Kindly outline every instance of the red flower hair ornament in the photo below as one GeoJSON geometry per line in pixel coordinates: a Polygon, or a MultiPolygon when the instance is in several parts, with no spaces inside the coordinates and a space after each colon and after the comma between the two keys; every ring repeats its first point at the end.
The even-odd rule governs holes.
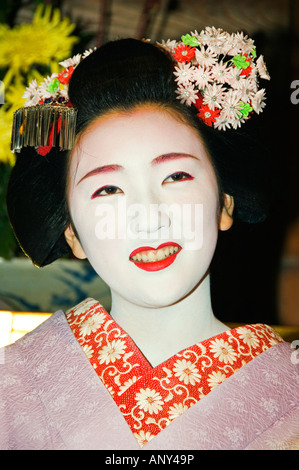
{"type": "Polygon", "coordinates": [[[170,40],[159,44],[172,55],[174,62],[174,73],[177,84],[177,94],[179,100],[189,106],[194,105],[199,111],[197,115],[208,125],[220,130],[225,130],[231,128],[236,129],[242,125],[254,112],[258,114],[263,111],[265,104],[265,89],[258,89],[258,78],[270,80],[270,78],[262,55],[257,58],[254,41],[242,33],[229,33],[213,27],[207,27],[202,31],[184,35],[179,42],[170,40]]]}

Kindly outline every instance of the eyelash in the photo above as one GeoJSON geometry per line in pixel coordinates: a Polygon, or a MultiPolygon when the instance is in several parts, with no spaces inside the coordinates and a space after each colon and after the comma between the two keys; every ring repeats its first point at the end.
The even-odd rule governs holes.
{"type": "Polygon", "coordinates": [[[168,176],[163,182],[165,183],[167,179],[172,178],[179,177],[181,178],[179,179],[175,179],[171,182],[177,182],[189,180],[193,180],[194,178],[194,177],[187,173],[183,172],[177,172],[168,176]],[[183,175],[183,178],[180,177],[182,177],[183,175]]]}
{"type": "MultiPolygon", "coordinates": [[[[91,199],[92,199],[99,197],[103,197],[116,194],[122,192],[119,188],[115,186],[111,186],[107,185],[102,187],[97,190],[92,194],[91,199]],[[110,190],[112,192],[105,194],[101,194],[102,191],[108,191],[110,190]]],[[[183,172],[177,172],[175,173],[170,175],[162,182],[167,184],[171,182],[169,182],[165,181],[171,178],[178,178],[171,181],[173,182],[177,182],[189,180],[193,180],[195,178],[190,175],[190,174],[183,172]]]]}
{"type": "Polygon", "coordinates": [[[117,189],[118,190],[121,192],[120,188],[119,188],[115,186],[111,186],[107,185],[107,186],[102,187],[97,190],[92,194],[91,199],[93,199],[97,197],[102,197],[116,194],[118,193],[117,189]],[[108,191],[110,190],[116,190],[116,192],[112,192],[105,194],[99,194],[103,191],[108,191]]]}

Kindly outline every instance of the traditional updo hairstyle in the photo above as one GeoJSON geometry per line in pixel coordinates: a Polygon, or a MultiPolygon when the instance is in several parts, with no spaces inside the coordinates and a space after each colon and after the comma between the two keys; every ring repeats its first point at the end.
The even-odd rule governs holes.
{"type": "MultiPolygon", "coordinates": [[[[82,133],[95,119],[111,110],[129,111],[143,104],[155,104],[161,108],[171,110],[197,130],[204,141],[210,154],[218,180],[220,193],[224,192],[233,196],[235,203],[235,216],[246,222],[258,222],[265,218],[267,205],[264,189],[265,184],[263,164],[264,158],[253,132],[250,120],[239,130],[219,131],[206,125],[196,116],[197,112],[196,108],[181,104],[177,98],[172,59],[164,49],[146,42],[133,39],[124,39],[107,43],[88,56],[76,68],[69,83],[69,95],[71,103],[78,109],[76,135],[82,133]]],[[[69,151],[60,151],[56,146],[45,156],[39,155],[33,147],[25,147],[17,156],[16,163],[12,171],[7,193],[7,203],[10,220],[16,237],[25,254],[39,267],[47,265],[62,256],[71,252],[65,240],[64,232],[70,221],[66,194],[69,151]]]]}

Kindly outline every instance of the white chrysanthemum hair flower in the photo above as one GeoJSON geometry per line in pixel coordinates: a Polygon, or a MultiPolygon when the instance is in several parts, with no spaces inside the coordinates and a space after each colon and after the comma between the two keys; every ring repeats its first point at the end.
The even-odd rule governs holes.
{"type": "Polygon", "coordinates": [[[195,104],[198,97],[197,91],[194,86],[194,85],[191,84],[186,86],[180,85],[179,85],[176,91],[181,102],[183,105],[184,103],[190,107],[192,103],[195,104]]]}
{"type": "Polygon", "coordinates": [[[191,83],[193,79],[193,68],[191,67],[191,63],[186,64],[184,63],[178,63],[174,68],[174,75],[176,76],[175,81],[180,85],[187,85],[191,83]]]}
{"type": "Polygon", "coordinates": [[[202,66],[209,67],[214,66],[217,62],[217,54],[211,47],[203,48],[203,46],[200,50],[196,49],[195,54],[196,59],[198,63],[202,66]]]}
{"type": "Polygon", "coordinates": [[[258,72],[261,78],[269,80],[270,78],[270,76],[267,69],[266,65],[264,61],[264,58],[261,54],[257,60],[256,64],[258,72]]]}
{"type": "Polygon", "coordinates": [[[37,81],[35,78],[29,85],[23,95],[22,98],[26,99],[25,106],[34,106],[38,104],[40,97],[37,81]]]}
{"type": "Polygon", "coordinates": [[[252,106],[255,112],[258,114],[262,111],[266,104],[265,103],[265,91],[266,90],[262,89],[257,92],[252,100],[252,106]]]}
{"type": "Polygon", "coordinates": [[[220,28],[210,27],[206,27],[204,31],[201,32],[200,36],[201,42],[205,45],[206,45],[218,48],[224,44],[227,39],[229,34],[228,33],[223,31],[224,30],[220,28]]]}
{"type": "Polygon", "coordinates": [[[236,47],[240,50],[238,51],[244,54],[248,54],[252,52],[254,48],[254,40],[250,38],[242,32],[240,33],[235,33],[234,37],[236,42],[236,47]]]}
{"type": "Polygon", "coordinates": [[[222,116],[227,119],[233,121],[239,118],[240,114],[240,110],[242,109],[241,102],[241,93],[237,91],[237,92],[234,90],[230,90],[225,93],[225,96],[222,101],[222,116]]]}
{"type": "Polygon", "coordinates": [[[161,46],[165,49],[172,54],[174,53],[174,50],[177,45],[178,44],[176,40],[172,40],[168,39],[167,41],[162,40],[160,44],[159,41],[157,44],[161,46]]]}
{"type": "Polygon", "coordinates": [[[215,80],[219,83],[227,83],[230,77],[232,70],[232,68],[222,61],[215,63],[210,72],[214,80],[215,80]]]}
{"type": "Polygon", "coordinates": [[[204,89],[207,85],[212,83],[213,81],[213,74],[212,76],[213,71],[208,69],[204,67],[199,66],[193,69],[193,79],[195,83],[199,89],[204,89]]]}
{"type": "Polygon", "coordinates": [[[211,110],[215,110],[215,107],[221,108],[222,103],[225,97],[225,90],[221,84],[214,83],[211,85],[207,85],[203,93],[203,103],[208,105],[211,110]]]}
{"type": "Polygon", "coordinates": [[[81,60],[81,54],[77,54],[71,58],[65,60],[61,62],[59,62],[60,65],[66,68],[73,66],[73,67],[79,64],[81,60]]]}
{"type": "Polygon", "coordinates": [[[97,49],[95,46],[94,48],[90,48],[84,52],[82,56],[82,60],[89,56],[92,53],[97,49]]]}

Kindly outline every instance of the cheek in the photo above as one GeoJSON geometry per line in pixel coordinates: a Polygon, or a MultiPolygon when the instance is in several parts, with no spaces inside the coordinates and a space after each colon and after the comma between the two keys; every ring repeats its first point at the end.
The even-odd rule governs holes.
{"type": "Polygon", "coordinates": [[[189,210],[190,216],[186,219],[189,220],[189,225],[192,230],[197,233],[202,233],[203,243],[208,244],[209,242],[213,244],[218,233],[219,207],[219,200],[218,187],[215,179],[212,174],[211,176],[204,179],[197,185],[189,196],[189,202],[186,206],[190,206],[189,210]]]}
{"type": "Polygon", "coordinates": [[[103,269],[114,264],[115,260],[119,259],[122,252],[123,246],[122,240],[115,238],[115,211],[113,206],[106,205],[102,204],[84,203],[85,198],[73,196],[70,201],[72,219],[79,237],[81,245],[90,263],[98,273],[100,275],[99,269],[103,269]]]}
{"type": "Polygon", "coordinates": [[[78,233],[81,241],[88,239],[87,234],[92,235],[94,232],[94,221],[95,223],[93,211],[91,211],[89,205],[84,204],[81,198],[75,195],[71,195],[69,201],[70,210],[73,222],[78,233]]]}
{"type": "Polygon", "coordinates": [[[212,207],[203,203],[195,206],[193,210],[194,213],[192,217],[190,225],[184,224],[184,231],[185,243],[184,248],[188,251],[194,252],[194,255],[206,260],[211,261],[216,245],[218,237],[218,226],[216,214],[216,204],[212,207]]]}
{"type": "Polygon", "coordinates": [[[211,259],[215,250],[218,237],[218,223],[219,203],[218,192],[214,191],[210,196],[203,204],[202,223],[202,233],[203,237],[202,242],[202,248],[204,252],[206,252],[211,259]]]}

